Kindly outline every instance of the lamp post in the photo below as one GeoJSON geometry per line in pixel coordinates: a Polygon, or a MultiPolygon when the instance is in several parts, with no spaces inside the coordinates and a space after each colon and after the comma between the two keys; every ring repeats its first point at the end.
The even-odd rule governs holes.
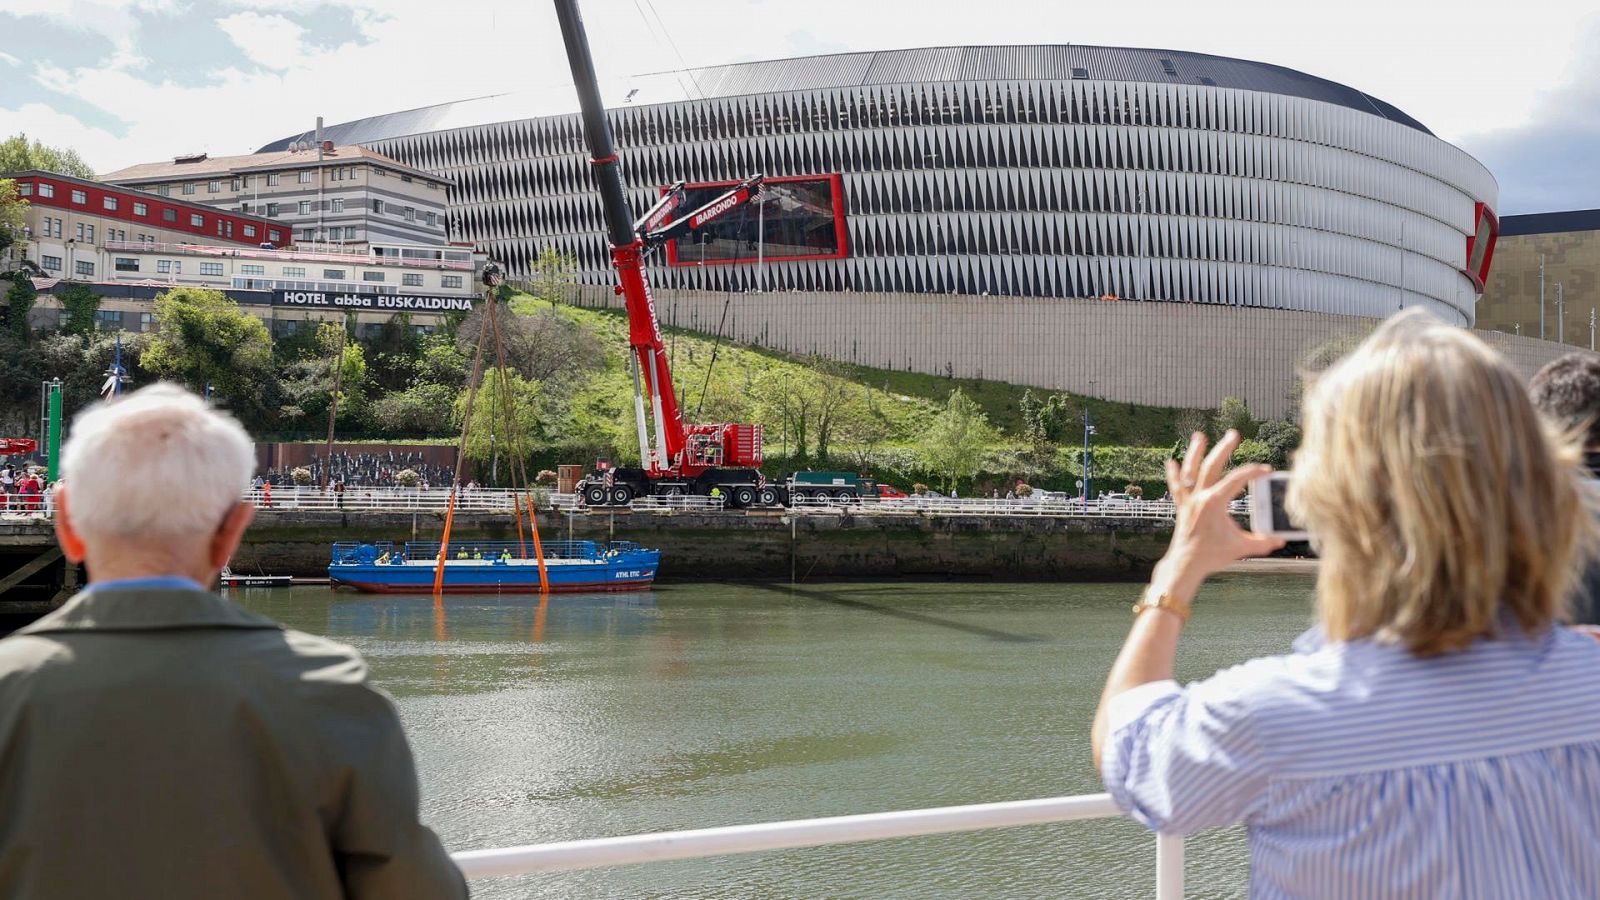
{"type": "MultiPolygon", "coordinates": [[[[1082,478],[1080,482],[1081,499],[1086,509],[1090,488],[1090,438],[1094,433],[1095,429],[1091,423],[1089,402],[1089,397],[1085,395],[1083,417],[1084,432],[1083,436],[1082,467],[1082,478]]],[[[1091,380],[1089,384],[1091,393],[1096,382],[1091,380]]]]}

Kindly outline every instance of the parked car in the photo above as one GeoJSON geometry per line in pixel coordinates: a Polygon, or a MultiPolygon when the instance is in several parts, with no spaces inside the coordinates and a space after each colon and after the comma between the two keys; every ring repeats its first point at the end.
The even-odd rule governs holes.
{"type": "Polygon", "coordinates": [[[907,493],[890,485],[880,483],[877,487],[878,493],[880,499],[903,499],[908,497],[907,493]]]}

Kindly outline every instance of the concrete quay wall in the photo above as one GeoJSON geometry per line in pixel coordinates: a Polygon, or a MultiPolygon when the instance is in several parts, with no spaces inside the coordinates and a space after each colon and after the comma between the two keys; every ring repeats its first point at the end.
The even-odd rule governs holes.
{"type": "MultiPolygon", "coordinates": [[[[1158,520],[1074,519],[1031,516],[878,516],[705,513],[560,515],[540,520],[545,539],[630,540],[664,552],[660,575],[665,580],[807,579],[853,577],[993,578],[999,580],[1133,580],[1145,577],[1170,538],[1170,523],[1158,520]]],[[[312,512],[260,510],[233,562],[234,571],[313,576],[325,574],[333,540],[437,540],[442,530],[442,515],[427,513],[312,512]]],[[[475,540],[516,540],[515,524],[504,515],[456,515],[451,544],[470,544],[475,540]]]]}

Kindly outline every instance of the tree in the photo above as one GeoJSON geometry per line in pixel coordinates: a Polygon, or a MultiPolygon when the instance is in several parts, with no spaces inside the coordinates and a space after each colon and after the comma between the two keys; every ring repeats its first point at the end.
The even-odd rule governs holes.
{"type": "Polygon", "coordinates": [[[1287,469],[1290,464],[1291,453],[1299,446],[1302,435],[1300,428],[1291,421],[1276,419],[1263,422],[1258,428],[1257,439],[1265,445],[1269,451],[1267,462],[1276,469],[1287,469]]]}
{"type": "Polygon", "coordinates": [[[774,369],[765,373],[757,384],[763,410],[763,419],[778,418],[783,432],[781,439],[793,446],[790,458],[802,463],[810,459],[809,446],[810,430],[813,424],[817,399],[810,387],[810,379],[802,374],[795,374],[786,369],[774,369]]]}
{"type": "Polygon", "coordinates": [[[882,407],[879,393],[869,386],[862,390],[846,409],[839,426],[841,436],[850,446],[851,457],[859,473],[866,474],[870,472],[879,447],[890,437],[892,429],[882,407]]]}
{"type": "MultiPolygon", "coordinates": [[[[469,458],[487,462],[497,455],[525,458],[542,432],[544,417],[540,385],[510,369],[486,368],[472,408],[472,420],[467,438],[466,451],[469,458]],[[509,416],[511,434],[506,433],[509,416]]],[[[464,425],[468,393],[464,391],[456,398],[452,421],[458,430],[464,425]]]]}
{"type": "Polygon", "coordinates": [[[299,357],[286,363],[281,370],[281,401],[278,412],[286,421],[308,425],[326,423],[326,414],[333,397],[336,361],[342,361],[343,371],[339,373],[338,422],[348,426],[363,420],[367,412],[365,387],[368,369],[361,344],[343,338],[344,323],[321,322],[309,342],[303,345],[299,357]]]}
{"type": "Polygon", "coordinates": [[[71,149],[51,147],[35,140],[30,143],[25,134],[20,133],[0,142],[0,172],[12,172],[35,169],[92,180],[98,179],[93,168],[71,149]]]}
{"type": "Polygon", "coordinates": [[[430,383],[420,383],[402,391],[394,391],[383,395],[373,402],[370,412],[370,419],[377,428],[391,434],[422,435],[437,432],[441,424],[450,420],[454,407],[457,391],[445,385],[430,383]]]}
{"type": "Polygon", "coordinates": [[[80,336],[92,335],[97,329],[97,314],[102,298],[87,284],[71,281],[55,294],[67,314],[67,318],[61,329],[64,333],[80,336]]]}
{"type": "Polygon", "coordinates": [[[847,413],[849,405],[855,398],[858,392],[857,386],[844,377],[845,369],[836,362],[819,357],[814,357],[808,362],[811,373],[810,380],[815,399],[816,443],[818,460],[825,464],[830,456],[832,438],[839,422],[847,413]]]}
{"type": "MultiPolygon", "coordinates": [[[[15,181],[10,179],[0,179],[0,253],[6,251],[20,236],[25,223],[25,213],[29,202],[18,194],[15,181]]],[[[10,171],[1,166],[0,171],[10,171]]]]}
{"type": "Polygon", "coordinates": [[[531,265],[530,291],[533,295],[554,305],[567,298],[570,286],[576,282],[576,261],[574,257],[561,253],[552,247],[545,246],[531,265]]]}
{"type": "Polygon", "coordinates": [[[208,383],[214,387],[213,396],[227,403],[248,427],[262,428],[275,416],[278,396],[278,381],[273,365],[271,340],[263,321],[240,310],[238,304],[220,291],[182,286],[157,295],[155,304],[158,326],[143,357],[143,366],[157,375],[182,382],[200,394],[208,383]]]}
{"type": "Polygon", "coordinates": [[[1254,437],[1255,431],[1255,422],[1244,402],[1236,397],[1230,396],[1224,398],[1217,408],[1213,421],[1217,440],[1230,429],[1236,430],[1244,438],[1254,437]]]}
{"type": "MultiPolygon", "coordinates": [[[[506,358],[506,364],[526,379],[541,382],[566,382],[580,374],[598,369],[604,364],[604,353],[597,337],[589,330],[552,308],[537,308],[527,313],[514,312],[511,304],[500,303],[496,311],[499,334],[506,358]]],[[[456,347],[467,361],[475,353],[480,329],[489,326],[487,304],[480,304],[463,321],[457,330],[456,347]]],[[[492,328],[484,350],[486,366],[498,364],[493,343],[494,333],[492,328]]]]}
{"type": "Polygon", "coordinates": [[[10,286],[6,293],[7,304],[4,317],[4,326],[6,333],[26,344],[31,336],[31,327],[29,323],[29,316],[36,301],[37,293],[31,280],[26,274],[19,272],[13,278],[10,286]]]}
{"type": "Polygon", "coordinates": [[[976,403],[957,388],[951,392],[943,411],[928,430],[918,447],[919,455],[926,466],[939,475],[945,491],[952,490],[960,480],[971,478],[978,470],[981,450],[995,439],[996,433],[976,403]]]}

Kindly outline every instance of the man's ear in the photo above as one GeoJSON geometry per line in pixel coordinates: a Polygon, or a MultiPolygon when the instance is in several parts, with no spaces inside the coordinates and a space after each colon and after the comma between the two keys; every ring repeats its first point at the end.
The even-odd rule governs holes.
{"type": "Polygon", "coordinates": [[[71,521],[68,509],[67,492],[66,485],[58,483],[52,487],[54,494],[54,526],[58,541],[66,559],[74,565],[82,563],[86,554],[86,545],[71,521]]]}
{"type": "Polygon", "coordinates": [[[244,502],[238,502],[232,507],[212,539],[209,558],[210,568],[218,570],[227,565],[242,539],[243,535],[253,518],[254,506],[244,502]]]}

